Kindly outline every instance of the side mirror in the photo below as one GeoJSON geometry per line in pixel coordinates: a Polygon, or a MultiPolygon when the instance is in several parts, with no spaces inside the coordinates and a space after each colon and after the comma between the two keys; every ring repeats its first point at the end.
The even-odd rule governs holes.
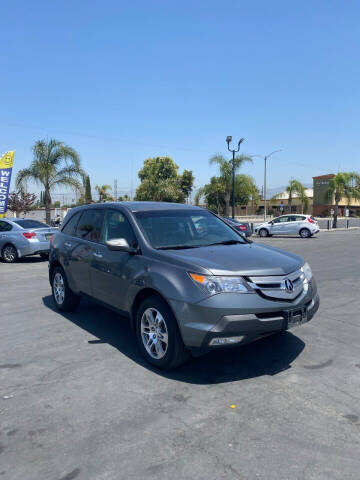
{"type": "Polygon", "coordinates": [[[126,239],[122,238],[118,238],[116,239],[112,239],[107,241],[106,244],[109,249],[109,250],[116,251],[126,252],[131,254],[135,254],[137,251],[137,249],[130,247],[126,239]]]}

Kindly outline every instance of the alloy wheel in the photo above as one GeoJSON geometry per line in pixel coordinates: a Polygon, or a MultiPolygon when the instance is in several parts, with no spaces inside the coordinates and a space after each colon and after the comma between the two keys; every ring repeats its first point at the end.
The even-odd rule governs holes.
{"type": "Polygon", "coordinates": [[[302,238],[306,238],[310,237],[310,233],[308,229],[304,229],[300,231],[300,235],[302,238]]]}
{"type": "Polygon", "coordinates": [[[168,329],[165,320],[160,312],[154,308],[147,308],[144,312],[141,318],[141,337],[145,348],[148,354],[153,358],[159,360],[164,357],[168,349],[168,329]]]}
{"type": "Polygon", "coordinates": [[[62,305],[64,301],[65,297],[65,286],[63,277],[61,273],[57,272],[54,277],[53,284],[53,288],[55,300],[56,301],[58,305],[62,305]]]}
{"type": "Polygon", "coordinates": [[[17,251],[16,250],[12,245],[9,245],[5,247],[3,251],[3,255],[4,259],[8,262],[12,262],[16,259],[17,255],[17,251]]]}
{"type": "Polygon", "coordinates": [[[268,233],[266,229],[260,229],[259,233],[260,237],[267,237],[268,235],[268,233]]]}

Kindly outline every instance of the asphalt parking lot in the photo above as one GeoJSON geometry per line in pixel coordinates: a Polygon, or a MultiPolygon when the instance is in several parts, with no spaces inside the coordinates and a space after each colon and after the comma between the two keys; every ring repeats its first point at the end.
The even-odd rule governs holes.
{"type": "Polygon", "coordinates": [[[88,302],[83,302],[78,312],[64,315],[54,311],[47,275],[47,263],[35,258],[25,259],[14,265],[0,264],[0,478],[6,480],[100,480],[174,478],[178,480],[261,479],[272,480],[305,479],[360,479],[360,306],[359,283],[360,261],[360,231],[321,232],[316,238],[268,238],[260,241],[301,254],[311,265],[317,280],[321,301],[320,311],[309,324],[237,349],[212,353],[197,359],[170,373],[155,372],[140,359],[129,324],[116,314],[88,302]]]}

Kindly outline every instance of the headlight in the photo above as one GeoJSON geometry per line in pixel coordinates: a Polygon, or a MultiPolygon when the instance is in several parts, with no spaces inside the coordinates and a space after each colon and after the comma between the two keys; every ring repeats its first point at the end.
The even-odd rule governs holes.
{"type": "Polygon", "coordinates": [[[206,294],[213,295],[219,293],[254,293],[254,291],[247,283],[242,277],[218,276],[211,276],[189,273],[190,276],[197,286],[198,285],[206,294]]]}
{"type": "Polygon", "coordinates": [[[301,269],[305,276],[305,277],[308,281],[311,280],[312,276],[312,271],[308,263],[306,262],[301,269]]]}

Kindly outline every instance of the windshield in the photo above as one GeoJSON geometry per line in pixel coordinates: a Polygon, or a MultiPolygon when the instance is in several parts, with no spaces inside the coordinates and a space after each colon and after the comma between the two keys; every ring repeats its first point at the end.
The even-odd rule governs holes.
{"type": "Polygon", "coordinates": [[[35,220],[27,219],[20,219],[18,220],[12,219],[12,221],[24,229],[31,229],[44,228],[48,228],[48,225],[45,224],[35,220]]]}
{"type": "Polygon", "coordinates": [[[159,249],[193,248],[218,244],[246,243],[243,238],[225,223],[209,212],[198,210],[185,209],[177,211],[162,211],[140,212],[135,214],[138,223],[146,238],[153,247],[159,249]]]}

